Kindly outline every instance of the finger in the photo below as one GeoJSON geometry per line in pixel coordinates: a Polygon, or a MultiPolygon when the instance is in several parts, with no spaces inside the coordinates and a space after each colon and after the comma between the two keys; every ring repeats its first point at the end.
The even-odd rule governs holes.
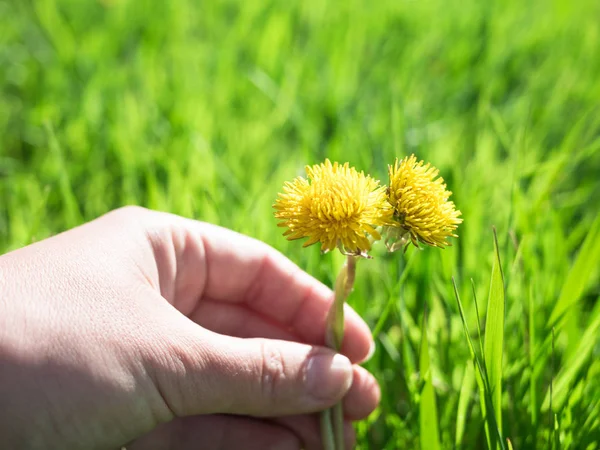
{"type": "Polygon", "coordinates": [[[273,416],[308,413],[322,410],[340,401],[351,386],[353,374],[352,365],[347,358],[328,349],[286,341],[263,339],[242,339],[220,335],[202,329],[191,322],[188,328],[184,322],[177,330],[187,333],[176,336],[171,332],[168,338],[155,345],[147,369],[153,378],[157,389],[175,417],[214,413],[226,413],[269,417],[273,416]]]}
{"type": "MultiPolygon", "coordinates": [[[[297,334],[304,342],[317,345],[323,345],[326,319],[333,297],[331,290],[303,271],[287,258],[264,243],[223,228],[162,213],[155,213],[161,220],[155,218],[147,233],[152,244],[157,262],[161,293],[183,313],[197,318],[193,310],[201,304],[200,298],[244,305],[297,334]]],[[[363,360],[369,353],[374,343],[366,323],[350,308],[346,309],[344,352],[352,353],[352,360],[363,360]]]]}
{"type": "Polygon", "coordinates": [[[201,302],[189,318],[194,322],[205,328],[220,334],[244,338],[255,338],[259,337],[263,338],[287,340],[297,342],[301,341],[300,337],[289,328],[283,326],[250,309],[244,305],[232,304],[206,299],[201,302]]]}
{"type": "MultiPolygon", "coordinates": [[[[305,339],[292,329],[274,321],[252,310],[247,305],[232,304],[206,299],[199,303],[197,307],[189,318],[203,327],[220,334],[246,338],[260,337],[265,338],[296,341],[316,345],[324,345],[323,339],[317,336],[312,339],[305,339]]],[[[361,347],[353,344],[357,340],[345,339],[341,352],[354,363],[360,362],[365,358],[364,351],[361,347]]],[[[347,309],[347,314],[354,313],[351,309],[347,309]]]]}
{"type": "MultiPolygon", "coordinates": [[[[286,416],[271,419],[273,422],[283,426],[294,432],[295,435],[298,436],[303,445],[303,450],[322,450],[323,448],[320,431],[320,423],[319,414],[312,414],[310,415],[286,416]]],[[[355,431],[349,421],[344,421],[344,434],[345,448],[350,449],[354,448],[356,437],[355,431]]]]}
{"type": "MultiPolygon", "coordinates": [[[[379,386],[377,381],[372,374],[365,369],[357,365],[353,365],[352,382],[350,387],[343,399],[345,417],[351,420],[360,420],[365,418],[372,413],[379,403],[381,394],[379,386]]],[[[271,339],[278,339],[276,329],[272,328],[270,333],[268,332],[263,334],[271,334],[271,336],[264,336],[271,339]]],[[[260,324],[258,330],[268,329],[265,324],[260,324]]],[[[246,326],[246,331],[253,331],[246,326]]],[[[243,322],[239,326],[244,327],[243,322]]]]}
{"type": "Polygon", "coordinates": [[[221,415],[209,415],[181,418],[160,426],[147,435],[126,446],[127,450],[194,450],[198,449],[209,450],[301,450],[300,439],[291,431],[283,426],[253,418],[221,415]]]}
{"type": "MultiPolygon", "coordinates": [[[[246,304],[252,309],[290,328],[301,337],[304,342],[317,345],[323,345],[326,320],[333,298],[332,291],[302,270],[281,254],[265,244],[227,230],[220,229],[208,239],[204,239],[207,262],[210,266],[210,274],[207,280],[206,296],[212,299],[246,304]]],[[[346,310],[345,332],[346,348],[352,349],[358,361],[368,356],[372,343],[372,339],[367,324],[348,306],[346,310]]]]}
{"type": "Polygon", "coordinates": [[[362,367],[355,365],[353,368],[353,381],[351,387],[343,400],[344,411],[345,417],[349,420],[360,420],[364,419],[372,413],[379,403],[381,396],[380,389],[376,379],[367,370],[362,367]]]}

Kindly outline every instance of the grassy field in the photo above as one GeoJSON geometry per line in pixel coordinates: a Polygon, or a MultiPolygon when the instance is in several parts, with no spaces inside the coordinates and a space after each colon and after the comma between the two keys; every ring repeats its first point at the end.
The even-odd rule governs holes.
{"type": "Polygon", "coordinates": [[[146,0],[0,0],[0,252],[26,245],[126,204],[137,204],[208,221],[257,237],[276,247],[315,276],[330,284],[344,258],[285,241],[276,225],[271,206],[282,184],[325,158],[349,163],[386,181],[387,165],[397,156],[415,154],[439,167],[465,220],[451,249],[411,249],[404,256],[375,250],[375,259],[359,263],[356,287],[349,300],[373,328],[378,347],[367,367],[379,378],[384,392],[380,409],[357,427],[360,449],[496,449],[600,449],[600,21],[600,3],[593,1],[365,1],[333,2],[146,0]],[[453,276],[464,312],[464,323],[453,287],[453,276]],[[493,225],[498,232],[498,258],[494,250],[493,225]]]}

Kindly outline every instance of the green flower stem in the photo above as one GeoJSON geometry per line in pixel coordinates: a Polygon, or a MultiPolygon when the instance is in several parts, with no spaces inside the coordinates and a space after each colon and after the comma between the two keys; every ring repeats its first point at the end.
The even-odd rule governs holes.
{"type": "Polygon", "coordinates": [[[325,341],[327,346],[337,351],[341,349],[344,333],[344,304],[353,287],[355,277],[357,257],[352,255],[348,255],[345,263],[341,269],[336,279],[334,290],[335,297],[327,319],[327,327],[325,341]]]}
{"type": "MultiPolygon", "coordinates": [[[[348,255],[345,263],[341,269],[336,279],[334,290],[334,302],[331,307],[328,315],[325,342],[327,346],[339,352],[342,345],[344,334],[344,307],[345,301],[352,290],[354,284],[356,268],[358,256],[348,255]]],[[[332,408],[321,413],[321,424],[323,444],[326,450],[344,450],[345,446],[344,441],[344,424],[342,403],[340,402],[332,408]],[[333,447],[331,441],[335,442],[333,447]],[[330,433],[333,428],[333,435],[330,433]],[[333,426],[331,424],[331,419],[333,422],[333,426]]]]}
{"type": "Polygon", "coordinates": [[[328,409],[320,412],[320,421],[321,439],[323,446],[323,450],[336,450],[334,433],[332,425],[331,409],[328,409]]]}

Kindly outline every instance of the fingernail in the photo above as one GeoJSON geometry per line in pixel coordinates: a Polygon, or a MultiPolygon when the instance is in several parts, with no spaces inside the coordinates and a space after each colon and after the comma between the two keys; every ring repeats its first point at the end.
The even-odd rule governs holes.
{"type": "Polygon", "coordinates": [[[352,384],[352,365],[348,358],[340,354],[333,354],[328,352],[313,355],[308,362],[306,376],[308,392],[313,397],[320,402],[329,403],[337,401],[345,394],[352,384]]]}
{"type": "Polygon", "coordinates": [[[369,351],[363,362],[364,363],[368,362],[373,356],[376,350],[376,346],[375,341],[372,341],[371,344],[369,351]]]}

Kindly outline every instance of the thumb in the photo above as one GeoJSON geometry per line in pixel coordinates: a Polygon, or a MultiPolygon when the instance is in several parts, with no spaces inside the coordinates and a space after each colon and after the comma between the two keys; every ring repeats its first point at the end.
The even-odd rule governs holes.
{"type": "Polygon", "coordinates": [[[160,357],[162,368],[155,381],[162,384],[156,387],[173,413],[178,416],[218,413],[224,413],[260,416],[274,416],[315,412],[331,406],[339,401],[352,385],[353,366],[346,357],[326,348],[285,341],[258,338],[244,339],[220,335],[198,327],[192,335],[184,338],[164,349],[165,354],[160,357]]]}

